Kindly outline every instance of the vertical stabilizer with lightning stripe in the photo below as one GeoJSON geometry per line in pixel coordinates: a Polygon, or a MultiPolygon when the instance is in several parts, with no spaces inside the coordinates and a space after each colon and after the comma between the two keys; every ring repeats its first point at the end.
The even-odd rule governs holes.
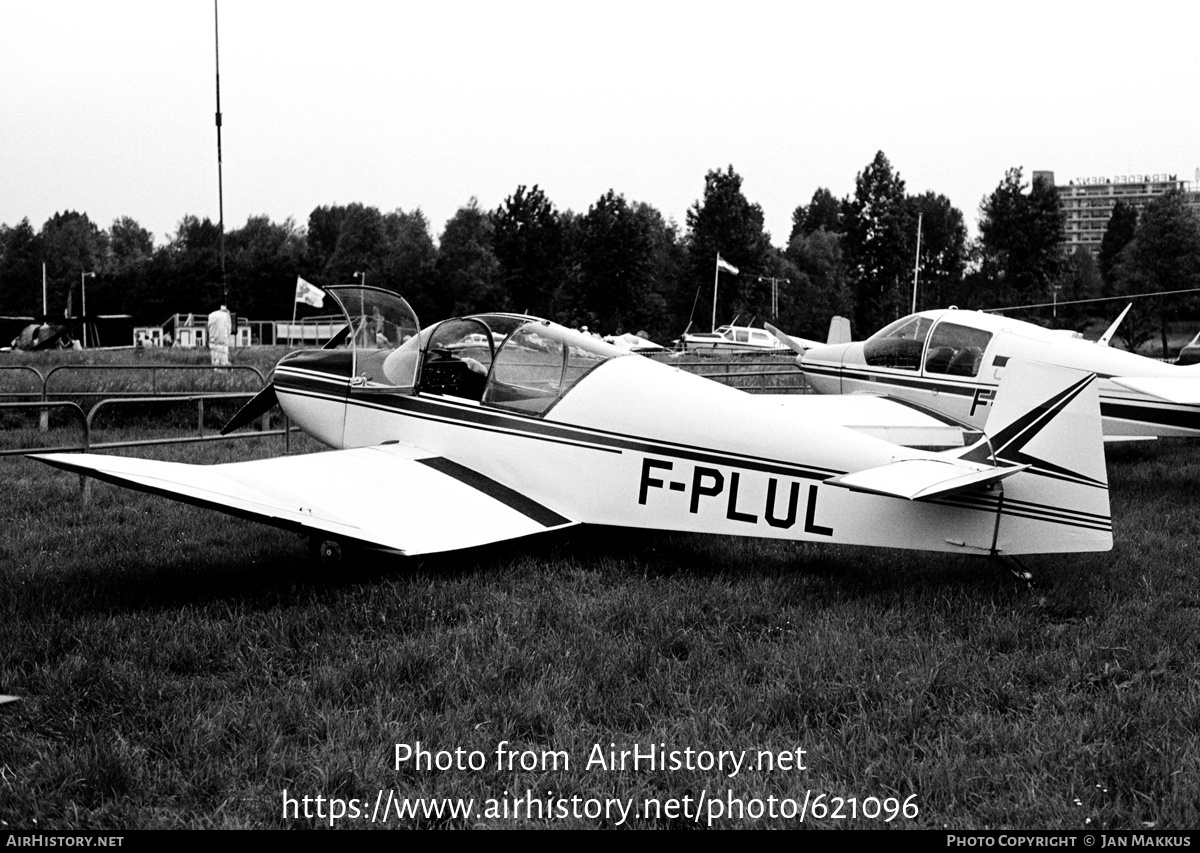
{"type": "Polygon", "coordinates": [[[1095,375],[1065,368],[1014,360],[1008,364],[985,429],[985,438],[970,448],[953,454],[964,461],[1000,465],[1029,465],[1026,470],[1004,482],[995,550],[1000,553],[1031,553],[1055,551],[1109,550],[1113,544],[1098,389],[1095,375]]]}

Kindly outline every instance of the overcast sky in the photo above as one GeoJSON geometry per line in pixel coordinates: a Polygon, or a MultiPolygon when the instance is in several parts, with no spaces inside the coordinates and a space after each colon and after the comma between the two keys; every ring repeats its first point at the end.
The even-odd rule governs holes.
{"type": "MultiPolygon", "coordinates": [[[[824,186],[840,198],[853,192],[855,177],[882,149],[913,195],[930,189],[948,196],[974,231],[980,202],[1013,166],[1054,171],[1059,184],[1072,177],[1165,172],[1191,180],[1200,166],[1200,11],[1189,3],[1017,2],[665,2],[533,2],[220,0],[219,22],[225,222],[231,230],[257,214],[304,224],[315,206],[359,202],[388,211],[422,209],[436,239],[453,213],[475,196],[482,208],[495,208],[521,184],[539,184],[557,207],[582,213],[608,189],[653,206],[684,228],[687,209],[702,195],[706,172],[733,165],[749,200],[761,206],[774,244],[784,245],[794,209],[824,186]]],[[[218,220],[213,0],[0,0],[0,223],[12,225],[27,217],[35,229],[58,210],[81,210],[103,228],[122,215],[133,217],[164,243],[187,213],[218,220]]]]}

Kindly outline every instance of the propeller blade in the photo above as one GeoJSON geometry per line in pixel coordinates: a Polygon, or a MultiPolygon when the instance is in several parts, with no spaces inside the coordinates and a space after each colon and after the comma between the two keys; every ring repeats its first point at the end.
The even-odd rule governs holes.
{"type": "Polygon", "coordinates": [[[278,401],[273,383],[270,383],[243,406],[221,430],[221,434],[225,435],[250,423],[263,415],[276,405],[278,401]]]}

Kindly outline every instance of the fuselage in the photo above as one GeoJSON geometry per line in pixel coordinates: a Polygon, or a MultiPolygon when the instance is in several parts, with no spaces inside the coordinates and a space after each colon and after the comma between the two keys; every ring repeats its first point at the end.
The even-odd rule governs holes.
{"type": "Polygon", "coordinates": [[[717,328],[714,332],[685,334],[682,339],[684,349],[688,351],[743,352],[786,352],[787,348],[765,329],[727,325],[717,328]]]}
{"type": "Polygon", "coordinates": [[[819,393],[834,394],[867,393],[884,394],[917,403],[977,428],[983,428],[1007,362],[1013,359],[1052,364],[1093,373],[1098,375],[1105,438],[1200,436],[1200,407],[1175,403],[1114,384],[1113,377],[1193,377],[1200,383],[1200,369],[1183,368],[1017,320],[980,312],[947,309],[919,313],[892,324],[865,341],[808,349],[798,360],[811,386],[819,393]]]}
{"type": "Polygon", "coordinates": [[[446,365],[432,360],[439,332],[421,332],[435,341],[421,350],[423,366],[412,382],[399,385],[376,379],[361,366],[378,361],[378,354],[335,350],[295,354],[281,362],[273,377],[278,400],[295,423],[332,447],[359,447],[398,442],[439,454],[517,492],[531,496],[562,515],[585,523],[936,550],[973,554],[1103,550],[1112,543],[1105,487],[1084,502],[1095,511],[1064,510],[1050,493],[1072,487],[1023,473],[1006,480],[1004,493],[960,495],[933,501],[909,501],[825,484],[838,475],[909,459],[933,458],[935,454],[899,446],[842,427],[807,420],[783,406],[634,355],[628,355],[540,320],[513,332],[495,354],[481,392],[450,391],[426,380],[446,365]],[[561,362],[564,367],[548,380],[538,371],[561,362]]]}

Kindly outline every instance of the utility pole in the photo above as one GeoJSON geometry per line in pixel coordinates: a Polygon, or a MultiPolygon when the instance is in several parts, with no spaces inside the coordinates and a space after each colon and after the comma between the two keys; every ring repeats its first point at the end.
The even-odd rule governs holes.
{"type": "Polygon", "coordinates": [[[790,284],[790,280],[786,278],[766,276],[757,276],[758,281],[770,281],[772,288],[772,294],[771,311],[774,318],[778,319],[778,285],[781,283],[786,284],[790,284]]]}
{"type": "Polygon", "coordinates": [[[82,346],[87,349],[88,343],[88,319],[86,305],[86,280],[88,277],[95,278],[96,274],[94,271],[86,272],[81,272],[82,334],[82,346]]]}

